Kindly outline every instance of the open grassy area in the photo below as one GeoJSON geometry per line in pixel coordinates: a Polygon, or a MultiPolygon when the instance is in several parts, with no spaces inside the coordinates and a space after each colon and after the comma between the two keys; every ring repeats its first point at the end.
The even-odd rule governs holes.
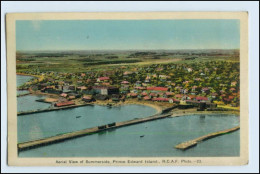
{"type": "Polygon", "coordinates": [[[225,51],[221,51],[217,55],[215,50],[212,53],[208,50],[204,50],[195,52],[189,51],[185,51],[144,51],[97,51],[95,52],[85,51],[41,52],[18,52],[16,57],[17,61],[17,72],[34,71],[47,72],[45,71],[66,72],[74,73],[77,72],[93,71],[106,70],[111,70],[120,66],[143,66],[153,64],[161,64],[176,63],[187,64],[197,62],[202,62],[216,60],[235,61],[239,61],[239,56],[235,50],[225,51]]]}

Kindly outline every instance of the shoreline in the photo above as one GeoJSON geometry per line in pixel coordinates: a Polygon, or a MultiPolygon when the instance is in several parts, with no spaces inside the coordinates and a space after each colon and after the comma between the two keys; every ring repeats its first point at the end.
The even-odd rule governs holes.
{"type": "Polygon", "coordinates": [[[172,116],[171,116],[172,118],[176,117],[185,116],[200,115],[205,115],[209,114],[213,115],[214,114],[229,115],[234,115],[240,117],[240,112],[236,111],[226,111],[222,112],[218,111],[196,111],[196,109],[179,110],[178,110],[179,109],[171,111],[172,112],[172,116]]]}
{"type": "MultiPolygon", "coordinates": [[[[111,108],[112,107],[122,106],[131,105],[141,105],[151,107],[155,109],[156,111],[155,115],[156,114],[161,114],[164,108],[165,109],[173,106],[173,104],[167,103],[144,101],[140,101],[132,99],[128,100],[127,100],[124,102],[121,101],[116,103],[110,100],[100,101],[102,100],[96,100],[98,101],[87,103],[90,104],[100,106],[107,106],[107,104],[112,104],[111,108]]],[[[197,109],[196,108],[186,109],[178,109],[178,108],[171,111],[172,115],[171,117],[176,117],[185,115],[190,116],[188,115],[208,114],[223,114],[227,115],[229,114],[233,114],[237,116],[240,116],[240,110],[226,111],[197,111],[197,109]]],[[[53,94],[34,92],[27,95],[42,95],[47,97],[44,99],[57,99],[59,96],[57,94],[53,94]]],[[[76,103],[75,105],[76,107],[79,106],[86,104],[86,103],[78,99],[76,100],[72,100],[76,103]]]]}
{"type": "Polygon", "coordinates": [[[163,108],[161,106],[151,103],[142,102],[127,100],[125,102],[121,102],[115,103],[109,100],[107,101],[99,101],[93,102],[94,105],[105,106],[108,104],[111,104],[112,102],[112,107],[117,106],[133,105],[141,105],[148,106],[153,108],[157,111],[156,114],[158,114],[162,113],[163,108]]]}
{"type": "Polygon", "coordinates": [[[28,74],[22,73],[16,73],[16,75],[27,76],[29,76],[39,78],[39,76],[37,75],[28,74]]]}

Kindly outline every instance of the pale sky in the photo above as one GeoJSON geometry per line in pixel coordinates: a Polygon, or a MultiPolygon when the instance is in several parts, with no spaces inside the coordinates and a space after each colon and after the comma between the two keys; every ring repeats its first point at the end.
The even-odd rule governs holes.
{"type": "Polygon", "coordinates": [[[133,49],[138,50],[149,50],[164,49],[168,50],[181,49],[240,49],[240,24],[239,20],[229,20],[224,20],[50,20],[34,21],[24,20],[16,21],[16,48],[21,51],[32,50],[32,51],[39,50],[129,50],[133,49]]]}

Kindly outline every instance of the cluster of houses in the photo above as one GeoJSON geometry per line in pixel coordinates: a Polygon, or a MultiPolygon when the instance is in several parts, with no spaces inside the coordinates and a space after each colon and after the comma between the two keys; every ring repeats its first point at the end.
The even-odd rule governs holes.
{"type": "Polygon", "coordinates": [[[60,96],[62,102],[72,101],[75,99],[80,99],[86,102],[92,102],[96,100],[102,100],[111,99],[115,101],[125,100],[129,98],[136,98],[140,100],[159,102],[168,102],[172,103],[185,101],[187,103],[195,104],[199,102],[210,102],[217,101],[224,104],[229,104],[233,106],[239,106],[239,100],[240,96],[239,89],[239,64],[230,62],[210,62],[203,64],[189,64],[189,66],[185,64],[151,65],[145,67],[133,68],[122,67],[114,71],[104,71],[96,74],[92,72],[80,73],[54,73],[52,72],[44,74],[45,80],[30,85],[31,89],[36,90],[42,90],[40,92],[56,94],[60,96]],[[77,79],[74,81],[70,79],[77,79]]]}

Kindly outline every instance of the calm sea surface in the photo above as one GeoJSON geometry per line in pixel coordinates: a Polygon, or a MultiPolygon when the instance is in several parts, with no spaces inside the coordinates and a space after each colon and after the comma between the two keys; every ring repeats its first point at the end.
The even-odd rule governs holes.
{"type": "MultiPolygon", "coordinates": [[[[238,131],[211,139],[197,145],[196,147],[183,151],[174,148],[174,146],[182,142],[213,132],[234,127],[239,125],[239,117],[232,115],[194,115],[163,119],[139,124],[103,132],[88,136],[77,138],[59,143],[24,151],[18,153],[20,157],[115,157],[119,156],[132,157],[177,157],[186,156],[190,157],[195,156],[239,156],[240,143],[240,131],[238,131]]],[[[28,141],[92,127],[113,122],[117,122],[137,118],[146,117],[156,113],[155,109],[147,106],[137,105],[128,105],[119,107],[109,108],[102,106],[89,106],[57,111],[33,114],[18,117],[18,142],[28,141]],[[82,116],[77,119],[76,116],[82,116]]],[[[39,96],[30,96],[18,97],[18,108],[24,111],[29,110],[48,108],[49,104],[34,102],[39,96]]]]}

